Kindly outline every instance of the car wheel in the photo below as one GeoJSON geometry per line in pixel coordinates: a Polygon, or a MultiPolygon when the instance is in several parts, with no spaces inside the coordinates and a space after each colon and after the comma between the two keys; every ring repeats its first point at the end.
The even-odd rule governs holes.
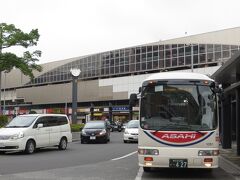
{"type": "Polygon", "coordinates": [[[35,146],[35,142],[32,140],[28,140],[26,144],[25,151],[25,153],[30,154],[34,153],[36,147],[35,146]]]}
{"type": "Polygon", "coordinates": [[[127,143],[127,140],[124,140],[124,143],[127,143]]]}
{"type": "Polygon", "coordinates": [[[67,140],[64,136],[63,139],[62,137],[58,146],[59,150],[66,150],[67,148],[67,140]]]}
{"type": "Polygon", "coordinates": [[[151,167],[143,167],[144,172],[151,172],[151,167]]]}

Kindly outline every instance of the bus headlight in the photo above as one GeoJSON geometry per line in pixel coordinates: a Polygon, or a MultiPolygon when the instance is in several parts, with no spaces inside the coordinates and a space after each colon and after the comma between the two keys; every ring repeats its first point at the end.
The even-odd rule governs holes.
{"type": "Polygon", "coordinates": [[[219,150],[199,150],[198,152],[198,156],[218,156],[219,154],[219,150]]]}
{"type": "Polygon", "coordinates": [[[138,153],[141,155],[159,155],[159,150],[157,149],[138,149],[138,153]]]}

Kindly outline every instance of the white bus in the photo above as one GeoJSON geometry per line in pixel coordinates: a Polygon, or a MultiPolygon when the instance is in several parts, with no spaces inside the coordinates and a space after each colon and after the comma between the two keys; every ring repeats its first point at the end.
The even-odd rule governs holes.
{"type": "MultiPolygon", "coordinates": [[[[173,168],[218,168],[219,144],[218,113],[217,95],[218,89],[215,85],[214,81],[204,74],[176,72],[165,72],[152,75],[144,81],[141,88],[139,88],[140,99],[139,103],[140,107],[140,121],[138,145],[138,154],[139,166],[143,167],[145,172],[150,172],[152,167],[173,168]]],[[[131,94],[130,99],[130,104],[134,105],[137,99],[137,94],[131,94]]]]}

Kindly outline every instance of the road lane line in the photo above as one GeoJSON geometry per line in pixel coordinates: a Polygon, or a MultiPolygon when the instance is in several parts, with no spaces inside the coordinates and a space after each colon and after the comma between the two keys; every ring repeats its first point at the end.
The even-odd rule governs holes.
{"type": "Polygon", "coordinates": [[[137,175],[135,179],[136,180],[141,180],[142,179],[143,169],[144,168],[140,167],[137,175]]]}
{"type": "Polygon", "coordinates": [[[110,160],[112,160],[113,161],[123,159],[132,155],[138,152],[136,151],[133,152],[128,154],[121,157],[115,158],[110,160]]]}

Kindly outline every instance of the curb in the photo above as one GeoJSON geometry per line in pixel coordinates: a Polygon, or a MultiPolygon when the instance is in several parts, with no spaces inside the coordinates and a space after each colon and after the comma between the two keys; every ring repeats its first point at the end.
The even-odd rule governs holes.
{"type": "Polygon", "coordinates": [[[233,163],[221,155],[219,157],[219,161],[223,163],[218,163],[220,164],[220,168],[221,168],[226,171],[226,172],[231,174],[240,176],[240,167],[237,165],[233,163]]]}

